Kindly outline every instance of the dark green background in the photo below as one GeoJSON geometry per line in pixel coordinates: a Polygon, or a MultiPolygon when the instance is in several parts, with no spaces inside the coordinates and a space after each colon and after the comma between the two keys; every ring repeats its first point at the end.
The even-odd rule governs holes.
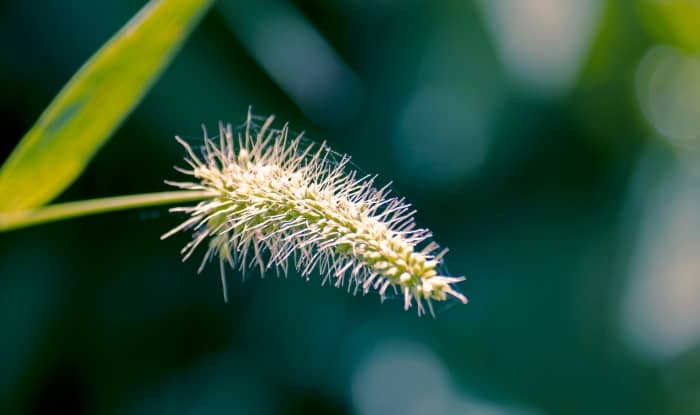
{"type": "MultiPolygon", "coordinates": [[[[315,139],[325,139],[336,151],[351,154],[356,165],[389,181],[416,206],[418,223],[432,229],[438,242],[452,249],[446,259],[451,272],[469,278],[461,287],[471,303],[441,307],[436,320],[403,312],[400,298],[380,304],[376,293],[361,297],[291,275],[286,279],[229,277],[229,304],[223,303],[216,265],[196,277],[197,260],[181,265],[178,250],[188,239],[182,235],[160,242],[158,237],[181,220],[159,208],[82,218],[0,235],[0,413],[209,414],[453,414],[700,413],[700,352],[693,346],[659,359],[637,352],[622,328],[621,303],[633,271],[644,221],[645,195],[667,173],[679,168],[686,156],[656,133],[641,111],[635,90],[635,71],[646,52],[655,43],[675,44],[687,54],[695,51],[668,35],[661,18],[646,11],[646,2],[604,2],[573,82],[555,93],[524,84],[505,67],[480,7],[470,1],[305,1],[268,3],[221,1],[204,20],[161,79],[60,201],[165,190],[164,179],[178,178],[171,165],[181,164],[182,151],[172,136],[199,137],[201,122],[214,129],[219,120],[241,123],[250,104],[258,115],[274,114],[315,139]],[[260,62],[261,46],[251,35],[271,12],[298,17],[327,41],[348,70],[305,108],[260,62]],[[476,139],[488,143],[484,159],[475,163],[476,139]],[[439,92],[423,103],[417,96],[437,84],[439,92]],[[414,140],[412,149],[402,144],[405,136],[414,140]]],[[[2,120],[1,160],[5,158],[52,98],[82,63],[144,3],[137,1],[43,0],[0,4],[0,116],[2,120]]],[[[310,82],[304,93],[314,94],[317,64],[285,36],[274,39],[285,76],[310,82]]]]}

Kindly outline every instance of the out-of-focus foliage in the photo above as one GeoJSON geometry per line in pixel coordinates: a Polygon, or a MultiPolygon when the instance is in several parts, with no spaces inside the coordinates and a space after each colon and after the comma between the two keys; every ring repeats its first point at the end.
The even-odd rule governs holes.
{"type": "Polygon", "coordinates": [[[0,171],[0,211],[22,210],[42,205],[62,192],[83,170],[91,158],[138,103],[167,65],[210,4],[212,0],[194,0],[160,1],[154,0],[149,3],[94,55],[85,64],[61,91],[23,138],[0,171]]]}
{"type": "MultiPolygon", "coordinates": [[[[437,241],[451,248],[446,260],[453,274],[468,276],[462,287],[471,304],[440,309],[436,321],[400,312],[400,298],[381,305],[375,296],[353,297],[341,290],[293,277],[229,281],[230,304],[223,304],[216,267],[195,278],[197,263],[181,264],[177,252],[184,240],[158,241],[158,236],[183,219],[158,208],[86,218],[0,235],[0,328],[0,413],[46,413],[59,407],[70,413],[141,414],[167,413],[324,414],[647,414],[700,412],[700,266],[697,253],[700,231],[699,63],[695,0],[489,1],[462,2],[278,0],[274,2],[219,1],[160,80],[60,200],[159,191],[182,155],[171,136],[180,134],[195,142],[203,122],[213,130],[218,120],[242,122],[249,104],[259,114],[275,113],[312,138],[328,140],[333,148],[353,155],[356,165],[389,181],[416,206],[418,221],[434,230],[437,241]]],[[[0,115],[5,129],[0,151],[5,158],[68,78],[144,3],[136,0],[95,2],[46,0],[38,7],[28,2],[9,2],[1,7],[0,115]]]]}
{"type": "Polygon", "coordinates": [[[646,1],[640,2],[640,8],[643,19],[651,34],[665,42],[673,44],[689,52],[694,53],[700,52],[700,25],[697,24],[700,17],[700,3],[696,0],[674,0],[670,1],[663,0],[659,1],[646,1]]]}

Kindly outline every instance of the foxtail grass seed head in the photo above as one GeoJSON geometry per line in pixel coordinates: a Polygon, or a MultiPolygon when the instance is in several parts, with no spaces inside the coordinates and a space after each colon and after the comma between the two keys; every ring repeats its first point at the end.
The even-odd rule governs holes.
{"type": "Polygon", "coordinates": [[[446,250],[431,241],[431,231],[416,227],[411,206],[402,199],[390,195],[389,185],[375,188],[376,177],[361,176],[349,166],[350,157],[338,157],[325,143],[315,144],[302,139],[302,134],[291,139],[287,124],[281,130],[272,128],[273,118],[260,119],[249,114],[244,125],[234,131],[230,125],[219,124],[219,137],[208,137],[205,129],[203,144],[197,151],[180,137],[175,138],[186,150],[188,167],[175,169],[191,177],[190,181],[165,183],[182,189],[206,191],[212,196],[193,206],[172,208],[171,212],[183,212],[189,216],[183,223],[163,235],[163,239],[181,231],[192,231],[193,239],[182,248],[183,261],[189,258],[200,244],[209,245],[198,271],[214,257],[218,257],[225,299],[227,290],[225,272],[227,265],[245,274],[247,268],[258,268],[261,274],[271,269],[285,276],[291,264],[306,278],[316,271],[323,275],[323,283],[329,282],[339,287],[346,283],[349,291],[367,293],[373,288],[385,299],[390,289],[403,297],[405,310],[416,303],[419,316],[426,312],[425,303],[432,314],[432,301],[445,301],[451,296],[465,304],[467,300],[454,285],[465,278],[439,274],[446,250]]]}

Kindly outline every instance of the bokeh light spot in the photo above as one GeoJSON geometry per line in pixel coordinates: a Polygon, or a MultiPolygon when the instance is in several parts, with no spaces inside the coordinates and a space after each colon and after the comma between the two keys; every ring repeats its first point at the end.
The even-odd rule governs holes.
{"type": "Polygon", "coordinates": [[[437,415],[459,414],[482,415],[534,415],[540,412],[527,407],[505,403],[490,402],[459,393],[451,386],[447,371],[442,362],[428,349],[416,343],[405,341],[387,341],[374,350],[356,371],[352,383],[352,395],[355,408],[360,415],[383,415],[387,414],[420,415],[428,414],[437,415]]]}
{"type": "Polygon", "coordinates": [[[662,360],[671,358],[691,348],[700,341],[700,281],[700,258],[698,251],[700,240],[700,179],[679,168],[664,179],[657,190],[644,196],[642,217],[639,243],[632,261],[630,279],[623,297],[622,308],[623,332],[630,347],[639,354],[651,360],[662,360]]]}
{"type": "Polygon", "coordinates": [[[479,4],[494,38],[499,53],[504,64],[514,77],[525,85],[545,94],[555,94],[566,91],[573,83],[590,45],[592,37],[601,14],[601,0],[561,0],[557,1],[539,0],[499,1],[482,0],[479,4]]]}
{"type": "Polygon", "coordinates": [[[451,185],[468,175],[476,172],[485,160],[489,145],[489,138],[487,134],[485,110],[469,100],[467,96],[458,93],[447,85],[436,83],[430,83],[419,88],[408,102],[400,117],[395,138],[396,153],[405,175],[418,185],[441,187],[451,185]]]}
{"type": "Polygon", "coordinates": [[[697,148],[700,137],[700,57],[687,55],[670,46],[656,46],[648,51],[638,67],[636,84],[638,98],[642,109],[646,117],[659,133],[673,145],[686,149],[691,146],[697,148]]]}

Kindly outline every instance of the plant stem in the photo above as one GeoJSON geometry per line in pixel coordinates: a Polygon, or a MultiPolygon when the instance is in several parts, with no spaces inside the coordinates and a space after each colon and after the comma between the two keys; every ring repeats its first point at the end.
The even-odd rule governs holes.
{"type": "Polygon", "coordinates": [[[0,232],[8,231],[29,226],[94,214],[130,209],[200,200],[212,195],[208,192],[202,191],[173,191],[103,198],[56,204],[31,210],[4,213],[0,212],[0,232]]]}

